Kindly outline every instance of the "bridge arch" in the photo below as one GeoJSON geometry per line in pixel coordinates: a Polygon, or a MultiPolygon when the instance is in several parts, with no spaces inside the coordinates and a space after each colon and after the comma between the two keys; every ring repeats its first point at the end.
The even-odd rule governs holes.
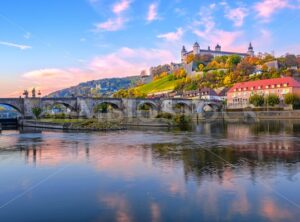
{"type": "Polygon", "coordinates": [[[0,105],[7,106],[12,108],[18,112],[21,116],[24,116],[24,109],[23,100],[21,99],[0,99],[0,105]]]}
{"type": "Polygon", "coordinates": [[[150,109],[158,111],[159,109],[159,104],[158,104],[153,101],[149,101],[151,100],[147,101],[141,101],[137,104],[137,108],[138,110],[142,110],[143,108],[143,106],[148,106],[150,109]]]}
{"type": "Polygon", "coordinates": [[[119,104],[114,102],[106,101],[103,101],[99,102],[93,104],[93,109],[94,113],[101,112],[101,108],[107,111],[109,111],[110,108],[114,110],[121,110],[121,108],[119,104]]]}
{"type": "Polygon", "coordinates": [[[140,117],[149,119],[150,118],[154,118],[158,116],[160,108],[160,105],[154,101],[148,100],[143,100],[138,102],[136,107],[138,116],[140,117]]]}
{"type": "Polygon", "coordinates": [[[77,107],[75,107],[70,104],[63,102],[57,102],[53,101],[55,102],[47,102],[43,104],[43,108],[53,107],[59,105],[61,105],[68,109],[72,111],[77,111],[76,108],[77,107]]]}
{"type": "Polygon", "coordinates": [[[174,106],[173,104],[173,108],[176,114],[177,113],[181,113],[188,114],[192,113],[192,111],[193,107],[192,109],[193,104],[190,103],[185,101],[175,101],[174,106]]]}

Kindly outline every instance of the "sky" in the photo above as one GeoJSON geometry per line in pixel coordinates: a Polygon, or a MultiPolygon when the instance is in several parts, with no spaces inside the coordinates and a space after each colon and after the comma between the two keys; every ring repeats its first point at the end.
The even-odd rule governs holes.
{"type": "Polygon", "coordinates": [[[142,0],[2,0],[0,4],[0,97],[19,97],[24,89],[38,88],[45,95],[51,92],[86,81],[105,78],[138,75],[144,70],[148,70],[151,66],[173,62],[180,62],[180,52],[183,45],[190,50],[195,41],[199,42],[201,48],[214,47],[219,43],[223,50],[229,51],[246,52],[250,41],[253,45],[256,52],[274,52],[276,56],[291,53],[300,54],[300,31],[298,27],[300,22],[300,0],[142,0]]]}

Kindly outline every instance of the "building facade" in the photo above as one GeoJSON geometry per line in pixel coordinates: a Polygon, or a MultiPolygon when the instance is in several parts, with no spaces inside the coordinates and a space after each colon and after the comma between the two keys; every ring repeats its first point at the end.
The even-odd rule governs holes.
{"type": "Polygon", "coordinates": [[[245,53],[236,52],[222,51],[221,46],[218,44],[216,45],[214,50],[212,50],[209,46],[208,49],[201,49],[199,44],[197,41],[193,46],[193,50],[191,51],[187,51],[184,45],[181,52],[181,57],[182,63],[186,63],[187,59],[188,56],[192,54],[195,55],[205,55],[209,54],[215,57],[218,56],[222,56],[226,55],[227,56],[234,55],[238,55],[242,57],[250,56],[254,56],[254,49],[251,43],[249,44],[248,51],[245,53]]]}
{"type": "Polygon", "coordinates": [[[276,94],[280,99],[283,103],[284,97],[286,94],[291,93],[296,94],[300,96],[300,83],[291,77],[285,77],[281,78],[261,80],[254,81],[239,83],[235,84],[227,93],[227,108],[245,108],[250,106],[249,99],[252,95],[256,94],[266,96],[270,94],[276,94]]]}

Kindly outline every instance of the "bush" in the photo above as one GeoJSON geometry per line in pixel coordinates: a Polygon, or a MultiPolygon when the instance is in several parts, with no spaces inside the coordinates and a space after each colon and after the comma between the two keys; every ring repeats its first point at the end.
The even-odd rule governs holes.
{"type": "Polygon", "coordinates": [[[264,102],[264,97],[262,95],[254,94],[256,95],[252,95],[249,99],[249,103],[255,106],[256,107],[258,107],[263,106],[264,102]]]}
{"type": "Polygon", "coordinates": [[[289,93],[285,95],[284,100],[285,104],[290,105],[294,106],[293,107],[298,105],[300,103],[300,99],[299,96],[296,95],[291,93],[289,93]]]}
{"type": "Polygon", "coordinates": [[[277,105],[281,102],[280,101],[279,97],[275,94],[269,94],[265,99],[265,101],[266,105],[273,106],[277,105]]]}
{"type": "Polygon", "coordinates": [[[157,118],[172,119],[173,117],[174,116],[170,113],[164,113],[166,112],[158,114],[156,118],[157,118]]]}
{"type": "Polygon", "coordinates": [[[106,103],[102,103],[100,104],[96,106],[95,105],[94,112],[97,113],[107,113],[109,108],[109,105],[106,103]]]}
{"type": "Polygon", "coordinates": [[[42,109],[39,107],[34,107],[33,109],[32,107],[32,112],[36,119],[40,119],[39,118],[42,113],[42,109]]]}

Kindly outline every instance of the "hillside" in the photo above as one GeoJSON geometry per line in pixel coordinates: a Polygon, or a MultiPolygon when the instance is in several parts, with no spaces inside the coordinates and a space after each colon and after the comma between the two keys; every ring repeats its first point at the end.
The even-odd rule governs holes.
{"type": "Polygon", "coordinates": [[[121,89],[127,89],[135,85],[138,80],[139,80],[139,76],[132,76],[134,77],[116,78],[112,78],[96,80],[80,83],[79,85],[64,89],[54,92],[48,95],[47,97],[62,97],[83,96],[104,96],[102,95],[108,96],[112,95],[115,92],[121,89]]]}
{"type": "Polygon", "coordinates": [[[179,83],[180,79],[175,79],[174,80],[173,75],[168,75],[170,76],[167,76],[157,80],[155,80],[147,84],[137,87],[136,90],[143,94],[147,94],[147,95],[159,92],[169,91],[173,91],[177,85],[179,83]]]}

